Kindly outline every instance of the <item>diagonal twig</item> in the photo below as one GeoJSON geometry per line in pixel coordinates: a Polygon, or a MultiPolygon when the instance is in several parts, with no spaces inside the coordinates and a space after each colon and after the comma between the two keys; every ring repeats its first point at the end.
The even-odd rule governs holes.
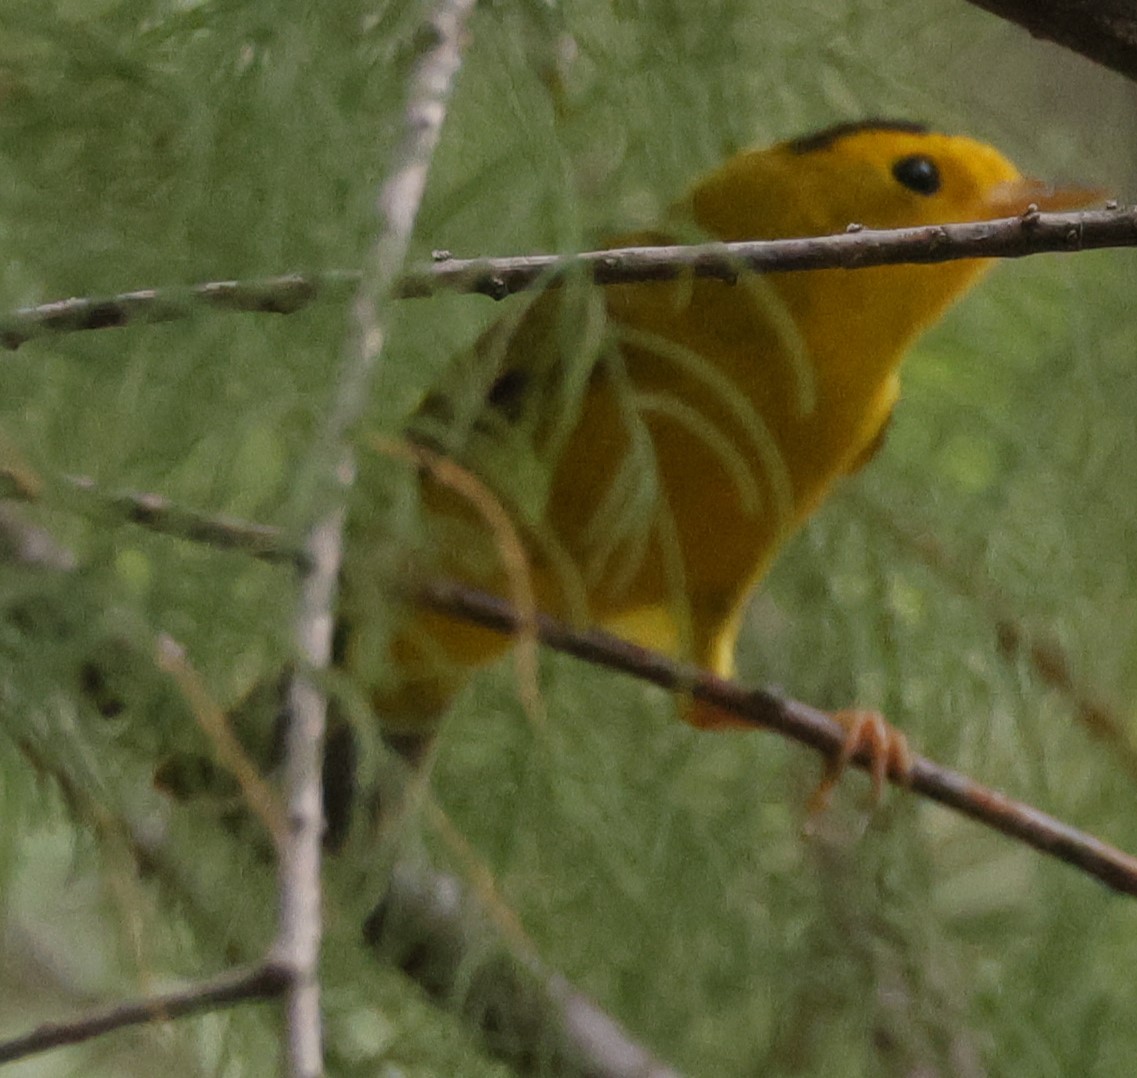
{"type": "MultiPolygon", "coordinates": [[[[671,280],[685,273],[731,281],[746,272],[792,272],[831,268],[856,269],[889,264],[922,264],[977,257],[1006,258],[1137,245],[1137,208],[1118,208],[1078,213],[1028,213],[1010,219],[886,230],[860,229],[833,236],[740,242],[601,250],[571,255],[539,255],[462,259],[446,256],[407,273],[392,287],[394,296],[419,299],[443,292],[477,293],[497,299],[538,287],[556,287],[572,274],[582,273],[600,285],[671,280]]],[[[344,270],[243,280],[213,281],[187,287],[149,288],[103,298],[77,297],[0,313],[0,347],[14,349],[31,340],[45,336],[182,319],[204,309],[232,312],[291,314],[319,302],[343,302],[361,283],[360,273],[344,270]]]]}
{"type": "MultiPolygon", "coordinates": [[[[845,731],[826,714],[782,695],[748,689],[603,632],[576,630],[541,614],[536,625],[540,640],[551,648],[708,701],[733,713],[753,718],[756,726],[765,726],[833,757],[844,743],[845,731]]],[[[1137,859],[1036,809],[918,756],[913,767],[911,789],[1013,838],[1073,865],[1117,890],[1137,896],[1137,859]]],[[[516,632],[519,616],[504,600],[453,582],[437,582],[426,587],[423,599],[456,617],[471,620],[504,633],[516,632]]],[[[262,525],[227,520],[217,524],[224,548],[242,547],[244,536],[254,536],[262,558],[276,562],[297,557],[282,533],[262,525]],[[272,546],[274,533],[280,546],[272,546]]],[[[132,497],[148,501],[149,495],[117,495],[110,506],[124,517],[161,532],[192,540],[179,526],[185,515],[181,509],[155,518],[140,517],[131,511],[132,497]]],[[[865,760],[854,756],[853,763],[864,767],[865,760]]]]}
{"type": "Polygon", "coordinates": [[[283,813],[274,789],[244,750],[230,725],[227,715],[211,695],[199,673],[188,660],[184,648],[168,634],[160,633],[156,644],[155,655],[158,668],[171,678],[212,747],[213,757],[236,781],[246,806],[272,839],[275,848],[279,851],[286,841],[286,828],[283,813]]]}
{"type": "MultiPolygon", "coordinates": [[[[550,647],[601,666],[620,671],[671,690],[686,693],[820,751],[831,759],[839,756],[848,732],[827,713],[768,690],[753,690],[598,630],[577,630],[539,614],[537,628],[541,640],[550,647]]],[[[1137,897],[1137,858],[1038,810],[927,759],[914,756],[908,788],[1086,872],[1117,891],[1137,897]]],[[[520,618],[505,601],[453,582],[435,581],[420,589],[420,599],[438,609],[503,633],[515,632],[520,618]]],[[[872,762],[868,754],[860,752],[852,757],[852,763],[868,771],[872,762]]]]}
{"type": "MultiPolygon", "coordinates": [[[[238,552],[269,563],[290,565],[302,571],[308,566],[306,553],[277,527],[207,512],[179,504],[162,495],[150,492],[104,490],[87,476],[67,476],[54,480],[45,490],[33,490],[12,481],[8,471],[0,464],[0,497],[14,501],[49,504],[91,519],[137,524],[152,532],[226,551],[238,552]]],[[[48,540],[47,534],[9,515],[0,516],[0,552],[7,546],[28,545],[29,551],[20,553],[19,560],[41,560],[37,548],[48,540]]],[[[60,568],[73,567],[73,555],[61,550],[45,557],[58,562],[60,568]]]]}
{"type": "Polygon", "coordinates": [[[56,1048],[81,1042],[106,1033],[131,1026],[178,1018],[251,1001],[276,997],[285,989],[289,980],[289,972],[270,960],[247,968],[229,971],[176,990],[151,994],[136,1000],[110,1005],[64,1021],[45,1023],[28,1032],[0,1042],[0,1064],[11,1062],[56,1048]]]}

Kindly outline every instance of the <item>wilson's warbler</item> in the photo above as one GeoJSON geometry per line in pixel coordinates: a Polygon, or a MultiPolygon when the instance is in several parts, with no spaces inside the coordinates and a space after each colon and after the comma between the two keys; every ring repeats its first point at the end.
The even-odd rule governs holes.
{"type": "MultiPolygon", "coordinates": [[[[743,604],[783,543],[817,507],[840,477],[861,467],[878,449],[897,398],[899,363],[913,340],[980,278],[988,263],[970,261],[740,277],[734,284],[705,279],[549,291],[487,332],[455,371],[454,385],[430,397],[412,425],[412,439],[444,450],[481,479],[509,510],[525,547],[525,569],[545,612],[597,622],[642,644],[671,651],[729,677],[743,604]]],[[[731,241],[834,234],[856,224],[884,228],[1007,217],[1028,209],[1082,206],[1096,193],[1080,189],[1055,190],[1023,177],[1012,163],[990,146],[902,121],[839,125],[806,137],[740,153],[695,183],[659,230],[615,237],[612,246],[653,245],[708,238],[731,241]]],[[[341,635],[341,661],[369,685],[376,710],[391,731],[422,732],[438,717],[470,669],[501,651],[500,636],[421,609],[392,644],[399,684],[377,678],[380,662],[365,631],[341,635]]],[[[426,569],[509,594],[499,542],[469,499],[424,474],[421,491],[428,521],[426,569]]],[[[361,542],[350,555],[344,624],[361,623],[378,594],[367,584],[369,549],[361,542]]],[[[726,717],[696,706],[686,716],[699,726],[722,725],[726,717]]]]}

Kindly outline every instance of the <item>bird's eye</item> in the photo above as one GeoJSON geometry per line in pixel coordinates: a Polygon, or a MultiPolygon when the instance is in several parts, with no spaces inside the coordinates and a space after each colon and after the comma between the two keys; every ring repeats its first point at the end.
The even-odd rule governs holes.
{"type": "Polygon", "coordinates": [[[913,155],[897,160],[892,169],[892,174],[899,183],[916,193],[923,195],[932,195],[940,189],[941,181],[939,170],[933,160],[923,155],[913,155]]]}

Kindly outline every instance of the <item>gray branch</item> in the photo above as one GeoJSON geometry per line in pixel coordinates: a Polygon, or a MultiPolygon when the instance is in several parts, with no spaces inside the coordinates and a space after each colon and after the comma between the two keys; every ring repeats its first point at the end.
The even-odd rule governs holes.
{"type": "Polygon", "coordinates": [[[313,454],[320,516],[303,543],[306,565],[301,581],[294,634],[301,668],[290,687],[285,739],[285,784],[289,833],[281,854],[279,934],[273,954],[293,972],[286,1001],[286,1065],[291,1078],[316,1078],[323,1073],[318,966],[321,936],[321,891],[320,864],[323,821],[321,776],[327,701],[313,674],[329,664],[346,498],[356,470],[349,437],[363,410],[386,333],[382,312],[402,270],[453,83],[460,66],[465,22],[475,0],[438,0],[420,38],[423,48],[411,75],[405,117],[405,133],[394,154],[392,168],[376,199],[377,231],[352,303],[351,327],[332,408],[313,454]]]}
{"type": "MultiPolygon", "coordinates": [[[[969,258],[1015,258],[1048,253],[1137,246],[1137,208],[1117,208],[1077,213],[1029,213],[1010,219],[885,230],[862,229],[825,237],[600,250],[565,256],[541,255],[463,259],[446,257],[407,272],[392,288],[398,298],[425,298],[444,292],[475,293],[501,299],[520,291],[559,286],[568,276],[581,272],[600,285],[672,280],[684,274],[733,281],[744,273],[795,272],[830,268],[857,269],[890,264],[929,264],[969,258]]],[[[11,350],[39,337],[181,319],[204,307],[224,312],[292,314],[316,303],[342,302],[360,287],[361,275],[353,270],[311,274],[293,274],[246,280],[214,281],[186,287],[144,289],[103,298],[80,297],[14,310],[0,316],[0,345],[11,350]]]]}

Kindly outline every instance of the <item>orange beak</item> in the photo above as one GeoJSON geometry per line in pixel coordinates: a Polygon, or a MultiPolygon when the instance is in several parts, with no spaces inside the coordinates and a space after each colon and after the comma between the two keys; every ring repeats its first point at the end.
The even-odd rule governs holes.
{"type": "Polygon", "coordinates": [[[987,192],[983,202],[989,209],[993,218],[1017,216],[1023,213],[1032,205],[1041,211],[1062,211],[1080,209],[1105,200],[1109,193],[1101,188],[1074,185],[1054,186],[1038,180],[1025,178],[997,184],[987,192]]]}

